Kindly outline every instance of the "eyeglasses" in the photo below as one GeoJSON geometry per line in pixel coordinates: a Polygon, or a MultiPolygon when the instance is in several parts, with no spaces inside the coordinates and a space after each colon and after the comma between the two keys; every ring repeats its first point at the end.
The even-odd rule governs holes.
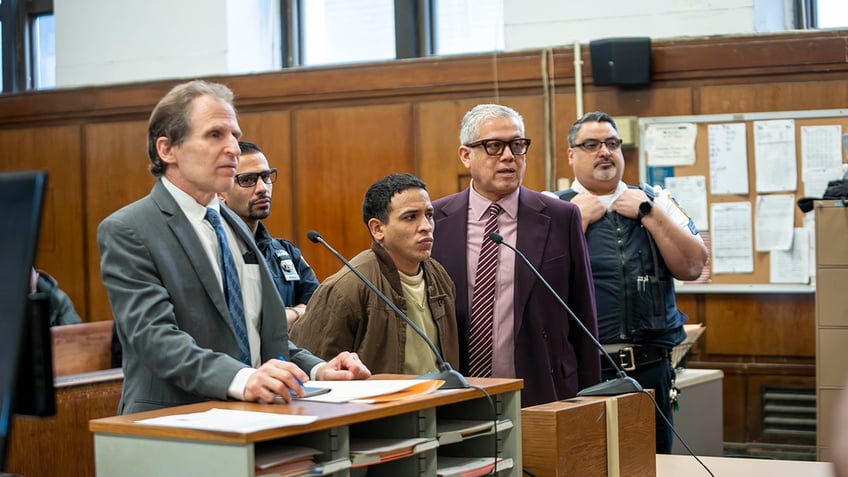
{"type": "Polygon", "coordinates": [[[508,144],[513,155],[524,155],[530,147],[531,140],[527,138],[517,138],[507,141],[496,139],[486,139],[464,145],[470,148],[482,146],[488,155],[495,156],[500,156],[508,144]]]}
{"type": "Polygon", "coordinates": [[[256,185],[259,178],[266,184],[273,184],[277,178],[277,168],[273,168],[265,171],[252,173],[244,173],[235,175],[236,184],[244,188],[254,187],[256,185]]]}
{"type": "Polygon", "coordinates": [[[571,147],[579,147],[588,152],[597,152],[601,147],[601,145],[605,145],[610,152],[619,150],[622,144],[622,140],[618,138],[611,138],[603,141],[599,141],[594,139],[589,139],[579,144],[576,144],[571,147]]]}

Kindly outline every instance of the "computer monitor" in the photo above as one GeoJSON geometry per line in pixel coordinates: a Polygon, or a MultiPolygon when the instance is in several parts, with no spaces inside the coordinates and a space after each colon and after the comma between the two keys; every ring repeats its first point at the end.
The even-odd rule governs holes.
{"type": "MultiPolygon", "coordinates": [[[[27,320],[29,305],[30,280],[36,252],[47,177],[46,171],[29,171],[0,173],[0,470],[4,467],[15,396],[17,392],[17,378],[20,365],[28,366],[38,364],[21,360],[21,348],[34,346],[33,342],[50,350],[51,341],[37,343],[32,340],[24,344],[22,340],[28,327],[27,320]]],[[[53,400],[52,368],[48,382],[43,379],[32,380],[30,385],[39,387],[28,392],[31,396],[48,394],[46,400],[53,400]]],[[[35,371],[28,367],[26,372],[38,374],[44,370],[35,371]]],[[[40,350],[29,349],[27,356],[40,350]]]]}

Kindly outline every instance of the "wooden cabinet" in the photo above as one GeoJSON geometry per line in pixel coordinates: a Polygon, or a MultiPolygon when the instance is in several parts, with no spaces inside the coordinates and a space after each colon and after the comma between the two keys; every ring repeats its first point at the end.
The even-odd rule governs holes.
{"type": "Polygon", "coordinates": [[[815,209],[816,237],[816,375],[817,411],[817,454],[819,460],[830,460],[831,417],[833,404],[845,385],[847,376],[845,364],[848,360],[848,301],[845,285],[848,281],[848,208],[840,201],[817,201],[815,209]]]}
{"type": "MultiPolygon", "coordinates": [[[[444,391],[380,404],[345,403],[336,404],[305,401],[297,401],[289,405],[267,405],[237,402],[207,402],[149,412],[92,420],[89,427],[94,434],[96,470],[98,477],[118,476],[125,477],[158,475],[255,476],[256,447],[274,442],[313,447],[323,452],[318,460],[325,461],[349,457],[351,442],[360,437],[386,437],[404,439],[423,437],[436,439],[439,419],[472,419],[510,421],[512,426],[499,431],[441,446],[401,459],[367,466],[368,476],[436,476],[439,456],[491,457],[497,448],[498,457],[512,460],[513,465],[497,475],[519,477],[522,471],[520,398],[521,380],[505,379],[468,378],[469,383],[480,388],[444,391]],[[135,421],[154,417],[202,412],[213,408],[245,410],[271,413],[318,416],[312,424],[243,433],[207,431],[139,424],[135,421]]],[[[361,476],[366,469],[348,469],[330,474],[337,477],[361,476]]]]}

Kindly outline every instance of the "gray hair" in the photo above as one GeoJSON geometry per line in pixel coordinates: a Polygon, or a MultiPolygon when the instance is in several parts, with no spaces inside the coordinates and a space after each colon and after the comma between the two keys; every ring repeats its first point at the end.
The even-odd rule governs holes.
{"type": "Polygon", "coordinates": [[[522,135],[524,134],[524,122],[522,116],[515,110],[509,107],[497,104],[481,104],[476,106],[467,112],[462,120],[460,134],[460,144],[464,145],[475,141],[479,135],[480,125],[487,120],[498,118],[514,119],[518,124],[522,135]]]}
{"type": "Polygon", "coordinates": [[[188,82],[176,85],[158,102],[151,114],[148,125],[148,155],[151,162],[149,170],[156,178],[165,174],[166,165],[159,156],[156,144],[159,137],[166,137],[170,144],[176,146],[181,145],[188,136],[191,130],[189,115],[193,102],[196,98],[208,95],[227,103],[235,109],[233,105],[234,95],[226,85],[198,80],[188,82]]]}

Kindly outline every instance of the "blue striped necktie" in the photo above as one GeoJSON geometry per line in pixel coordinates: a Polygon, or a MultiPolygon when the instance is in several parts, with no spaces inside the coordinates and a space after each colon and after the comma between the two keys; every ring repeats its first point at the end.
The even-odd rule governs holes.
{"type": "Polygon", "coordinates": [[[218,212],[211,208],[207,208],[205,218],[212,226],[216,234],[219,247],[219,264],[222,276],[224,294],[228,307],[230,317],[239,346],[239,360],[248,365],[252,365],[247,331],[242,293],[238,274],[233,257],[230,251],[227,238],[218,212]]]}

